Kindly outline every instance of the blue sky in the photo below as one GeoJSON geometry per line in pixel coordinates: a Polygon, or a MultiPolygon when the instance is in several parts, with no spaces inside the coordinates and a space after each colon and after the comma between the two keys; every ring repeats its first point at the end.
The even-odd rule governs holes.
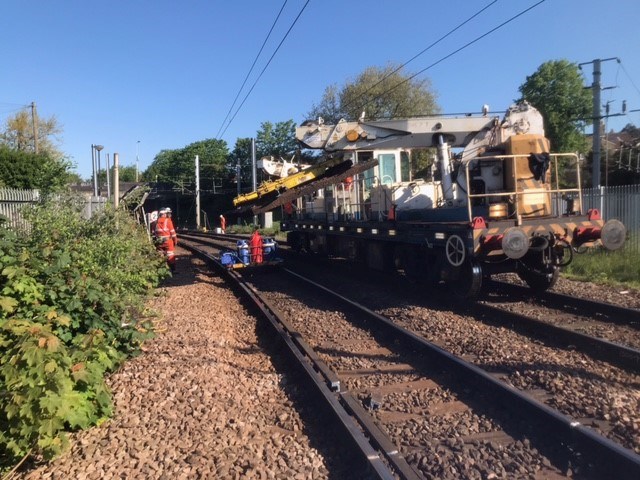
{"type": "MultiPolygon", "coordinates": [[[[39,116],[56,117],[63,130],[58,146],[76,163],[76,171],[84,178],[91,176],[91,144],[103,144],[105,153],[119,153],[121,165],[134,165],[137,150],[143,171],[161,149],[181,148],[195,141],[216,137],[243,81],[285,0],[145,0],[0,0],[0,123],[24,106],[36,101],[39,116]]],[[[238,137],[253,137],[263,122],[293,120],[299,124],[328,85],[355,78],[365,67],[402,64],[493,0],[311,0],[223,136],[231,150],[238,137]]],[[[628,109],[640,109],[640,2],[636,0],[547,0],[519,18],[427,70],[417,78],[430,78],[443,112],[476,112],[486,103],[495,111],[503,110],[519,95],[518,88],[544,61],[563,59],[579,63],[616,56],[623,61],[602,63],[602,86],[617,88],[602,91],[602,102],[611,101],[611,113],[620,111],[622,100],[627,100],[628,109]]],[[[536,3],[539,0],[499,0],[478,17],[405,67],[410,74],[424,69],[536,3]]],[[[242,101],[307,0],[288,0],[267,44],[235,107],[242,101]]],[[[609,128],[618,129],[630,122],[640,127],[640,111],[609,119],[609,128]]],[[[592,84],[592,65],[584,66],[585,85],[592,84]]]]}

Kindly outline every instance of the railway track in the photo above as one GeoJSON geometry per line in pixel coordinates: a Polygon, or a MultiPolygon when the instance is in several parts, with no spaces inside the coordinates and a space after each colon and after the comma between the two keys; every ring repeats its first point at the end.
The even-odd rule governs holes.
{"type": "MultiPolygon", "coordinates": [[[[302,348],[302,358],[320,360],[312,370],[323,377],[325,384],[346,411],[359,418],[357,431],[366,432],[365,437],[375,439],[372,446],[402,478],[426,478],[487,477],[493,475],[591,476],[603,465],[619,470],[620,477],[634,478],[640,470],[640,460],[632,450],[596,432],[618,440],[617,424],[610,428],[597,422],[597,418],[581,418],[582,422],[563,413],[561,400],[557,400],[546,390],[521,382],[526,393],[516,389],[519,369],[508,372],[468,349],[459,352],[449,346],[446,339],[436,338],[429,342],[412,317],[423,315],[419,308],[399,309],[387,302],[386,308],[360,306],[348,292],[339,300],[329,300],[329,290],[316,284],[312,287],[302,276],[291,271],[287,275],[247,275],[246,286],[262,293],[264,309],[281,319],[279,324],[289,328],[288,338],[300,340],[308,348],[302,348]],[[387,318],[372,310],[388,311],[387,318]]],[[[344,292],[343,284],[334,277],[323,277],[344,292]]]]}
{"type": "MultiPolygon", "coordinates": [[[[606,361],[636,373],[640,372],[640,311],[615,305],[582,298],[571,297],[567,295],[548,293],[540,297],[533,297],[529,289],[502,282],[491,282],[489,300],[452,307],[462,315],[470,314],[479,320],[494,325],[503,325],[547,343],[573,349],[578,348],[594,358],[606,361]],[[513,299],[528,299],[528,303],[518,302],[513,299]]],[[[192,238],[208,239],[216,242],[219,247],[234,248],[234,242],[244,237],[238,236],[229,238],[198,235],[192,238]]],[[[435,295],[435,302],[425,302],[421,298],[417,301],[427,306],[437,305],[437,308],[452,308],[451,297],[435,295]]]]}

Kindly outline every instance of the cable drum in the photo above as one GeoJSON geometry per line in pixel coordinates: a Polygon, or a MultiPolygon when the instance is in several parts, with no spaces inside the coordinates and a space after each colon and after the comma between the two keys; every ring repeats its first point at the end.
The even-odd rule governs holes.
{"type": "Polygon", "coordinates": [[[529,238],[522,229],[515,227],[506,230],[502,241],[502,248],[505,254],[508,257],[512,259],[520,259],[529,251],[529,238]]]}

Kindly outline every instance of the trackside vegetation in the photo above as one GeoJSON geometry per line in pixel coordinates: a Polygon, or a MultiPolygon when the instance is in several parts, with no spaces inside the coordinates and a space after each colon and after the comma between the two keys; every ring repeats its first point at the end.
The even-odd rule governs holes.
{"type": "Polygon", "coordinates": [[[68,442],[66,432],[98,424],[112,413],[111,395],[105,383],[105,374],[115,369],[127,358],[137,353],[142,342],[151,335],[150,317],[144,309],[144,302],[161,280],[169,275],[165,262],[156,252],[142,229],[126,213],[108,208],[87,220],[81,217],[81,201],[69,198],[43,204],[28,210],[29,230],[15,232],[0,227],[0,475],[29,454],[51,458],[63,451],[68,442]]]}
{"type": "Polygon", "coordinates": [[[569,266],[564,269],[563,275],[573,280],[586,281],[603,284],[640,289],[640,255],[638,255],[634,248],[627,246],[619,251],[611,252],[600,250],[584,255],[577,255],[569,266]]]}

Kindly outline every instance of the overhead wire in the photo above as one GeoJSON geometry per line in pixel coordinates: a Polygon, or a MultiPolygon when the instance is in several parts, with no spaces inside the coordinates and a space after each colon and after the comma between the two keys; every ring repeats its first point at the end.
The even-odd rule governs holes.
{"type": "Polygon", "coordinates": [[[219,138],[220,132],[230,115],[243,89],[259,58],[279,19],[286,5],[288,0],[285,0],[272,25],[256,56],[239,89],[228,112],[227,113],[216,135],[216,138],[219,138]]]}
{"type": "Polygon", "coordinates": [[[310,0],[307,0],[294,20],[284,36],[280,42],[264,67],[247,93],[241,103],[236,110],[234,114],[221,134],[221,137],[225,133],[227,129],[231,124],[255,87],[275,56],[295,25],[310,2],[310,0]]]}
{"type": "Polygon", "coordinates": [[[21,111],[30,107],[30,105],[19,104],[6,102],[0,102],[0,113],[3,114],[8,114],[21,111]]]}
{"type": "Polygon", "coordinates": [[[344,109],[351,105],[360,98],[364,97],[369,92],[385,80],[402,69],[411,62],[432,48],[458,30],[482,13],[498,1],[499,0],[494,0],[475,13],[464,21],[442,36],[418,53],[391,72],[386,75],[373,85],[366,90],[360,95],[353,100],[346,103],[343,108],[344,109]]]}
{"type": "Polygon", "coordinates": [[[631,76],[630,76],[621,60],[619,62],[619,66],[620,66],[627,77],[638,94],[640,95],[640,90],[636,84],[631,76]]]}
{"type": "MultiPolygon", "coordinates": [[[[401,81],[392,87],[373,98],[369,101],[374,101],[379,99],[383,96],[394,90],[403,84],[409,81],[428,70],[465,49],[489,35],[523,15],[527,13],[533,9],[546,1],[547,0],[540,0],[540,1],[511,17],[497,26],[468,42],[452,52],[442,57],[438,60],[407,78],[401,81]]],[[[366,104],[362,104],[363,107],[366,104]]]]}

